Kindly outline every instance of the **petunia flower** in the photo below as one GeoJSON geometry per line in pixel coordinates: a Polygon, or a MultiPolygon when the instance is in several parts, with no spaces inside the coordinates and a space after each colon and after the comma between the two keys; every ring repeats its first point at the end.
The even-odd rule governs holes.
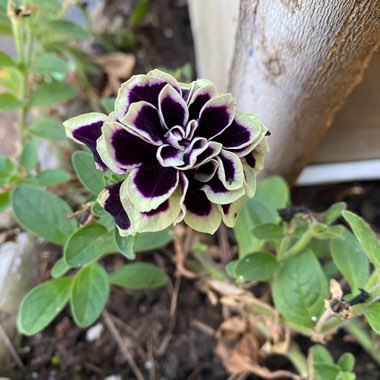
{"type": "Polygon", "coordinates": [[[222,222],[232,227],[246,196],[251,197],[255,194],[256,175],[263,167],[263,159],[268,150],[264,137],[267,131],[254,114],[237,112],[235,101],[231,94],[219,94],[210,81],[201,79],[188,84],[179,83],[170,75],[154,69],[146,75],[135,75],[122,85],[115,102],[115,111],[108,116],[98,113],[91,113],[72,118],[64,123],[67,135],[77,142],[87,145],[92,152],[98,169],[126,175],[123,181],[108,186],[98,195],[98,202],[113,216],[122,236],[144,232],[162,230],[183,221],[192,228],[200,232],[214,233],[222,222]]]}

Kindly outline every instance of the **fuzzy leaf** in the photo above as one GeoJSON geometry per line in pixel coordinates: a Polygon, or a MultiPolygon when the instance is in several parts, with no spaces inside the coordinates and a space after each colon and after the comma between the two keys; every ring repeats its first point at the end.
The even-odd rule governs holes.
{"type": "Polygon", "coordinates": [[[274,255],[270,252],[260,251],[245,256],[239,260],[235,268],[235,276],[241,276],[247,281],[265,281],[271,278],[278,268],[278,263],[274,255]]]}

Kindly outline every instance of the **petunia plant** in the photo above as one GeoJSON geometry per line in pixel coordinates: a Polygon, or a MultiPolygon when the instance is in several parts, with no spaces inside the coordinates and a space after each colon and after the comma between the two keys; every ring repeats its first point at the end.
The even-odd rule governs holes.
{"type": "Polygon", "coordinates": [[[110,171],[119,176],[120,181],[106,185],[98,197],[98,203],[113,216],[121,236],[146,232],[159,231],[183,221],[192,228],[201,232],[214,233],[222,221],[229,227],[233,226],[246,196],[252,197],[255,191],[256,175],[262,168],[267,146],[264,138],[267,131],[254,114],[237,112],[235,101],[231,94],[220,94],[209,80],[197,80],[189,84],[178,83],[171,75],[154,69],[146,75],[136,75],[121,86],[115,102],[115,111],[108,115],[91,113],[72,118],[64,123],[68,136],[78,142],[86,145],[91,150],[98,169],[110,171]]]}

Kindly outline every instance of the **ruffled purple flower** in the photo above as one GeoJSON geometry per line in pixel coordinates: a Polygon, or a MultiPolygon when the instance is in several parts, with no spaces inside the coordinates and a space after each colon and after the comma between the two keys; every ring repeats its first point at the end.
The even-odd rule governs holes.
{"type": "Polygon", "coordinates": [[[222,221],[228,226],[233,226],[237,215],[242,206],[245,196],[253,197],[255,190],[256,173],[262,169],[264,156],[268,150],[265,138],[266,130],[255,115],[237,111],[234,98],[229,94],[219,94],[212,83],[206,80],[197,80],[188,85],[179,83],[171,76],[158,70],[154,70],[145,75],[135,75],[121,86],[115,104],[115,111],[108,116],[98,113],[91,113],[72,118],[64,123],[68,136],[80,143],[86,144],[92,152],[98,169],[126,175],[126,180],[108,186],[99,194],[98,201],[114,218],[121,235],[163,230],[173,224],[183,221],[197,231],[214,233],[222,221]]]}

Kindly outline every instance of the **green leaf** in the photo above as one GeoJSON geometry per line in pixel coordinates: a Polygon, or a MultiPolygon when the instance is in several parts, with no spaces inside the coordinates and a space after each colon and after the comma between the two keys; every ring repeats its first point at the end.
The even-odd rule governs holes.
{"type": "Polygon", "coordinates": [[[0,14],[0,34],[5,35],[12,35],[12,26],[10,21],[6,14],[0,14]]]}
{"type": "Polygon", "coordinates": [[[275,240],[282,239],[284,236],[283,229],[279,225],[271,223],[264,223],[266,224],[261,224],[253,228],[252,232],[255,237],[261,240],[275,240]]]}
{"type": "Polygon", "coordinates": [[[6,89],[11,93],[16,96],[16,98],[20,99],[23,89],[23,75],[17,67],[8,66],[6,67],[0,67],[0,88],[2,87],[6,89]]]}
{"type": "Polygon", "coordinates": [[[18,328],[20,332],[26,335],[32,335],[38,333],[50,323],[60,312],[68,301],[70,296],[70,291],[72,280],[71,278],[62,278],[48,281],[34,288],[26,295],[21,304],[17,321],[18,328]]]}
{"type": "Polygon", "coordinates": [[[17,66],[17,64],[14,59],[5,53],[6,52],[0,51],[0,67],[15,66],[17,66]]]}
{"type": "Polygon", "coordinates": [[[239,260],[236,266],[235,271],[235,276],[241,276],[247,281],[265,281],[271,278],[278,268],[278,263],[274,255],[270,252],[260,251],[262,252],[257,252],[245,256],[239,260]]]}
{"type": "Polygon", "coordinates": [[[61,257],[54,265],[51,270],[51,276],[54,278],[59,278],[61,277],[68,272],[71,268],[66,262],[65,263],[64,257],[61,257]]]}
{"type": "Polygon", "coordinates": [[[366,222],[362,218],[355,214],[349,211],[343,211],[342,214],[344,218],[348,223],[353,231],[354,234],[358,240],[365,253],[370,260],[374,264],[377,269],[380,269],[380,245],[378,240],[376,236],[372,230],[366,222]]]}
{"type": "Polygon", "coordinates": [[[72,267],[78,267],[95,261],[106,253],[111,253],[117,251],[112,234],[102,225],[98,223],[92,223],[84,226],[74,232],[69,238],[64,248],[64,255],[66,263],[72,267]]]}
{"type": "Polygon", "coordinates": [[[71,174],[66,171],[61,169],[48,169],[38,173],[36,177],[37,180],[40,185],[48,186],[66,182],[71,178],[71,174]]]}
{"type": "Polygon", "coordinates": [[[2,212],[7,209],[10,205],[11,201],[11,193],[8,191],[4,192],[1,192],[0,195],[0,212],[2,212]]]}
{"type": "Polygon", "coordinates": [[[314,368],[316,372],[316,380],[336,380],[340,373],[340,367],[334,364],[328,365],[330,364],[326,364],[320,363],[321,364],[316,364],[315,363],[314,368]]]}
{"type": "Polygon", "coordinates": [[[137,235],[135,242],[134,248],[136,252],[140,252],[149,251],[159,248],[169,243],[173,239],[170,230],[163,230],[163,231],[143,233],[137,235]]]}
{"type": "Polygon", "coordinates": [[[234,230],[235,235],[239,248],[239,258],[247,254],[251,253],[260,249],[262,245],[262,241],[258,240],[252,233],[252,229],[257,225],[268,223],[275,223],[277,218],[267,209],[265,205],[253,198],[254,199],[247,199],[237,218],[234,230]]]}
{"type": "Polygon", "coordinates": [[[315,322],[323,312],[324,308],[324,299],[328,297],[328,286],[326,278],[320,265],[313,252],[307,249],[302,253],[287,260],[274,278],[273,287],[273,296],[275,305],[285,319],[293,323],[304,327],[311,328],[315,327],[315,322]]]}
{"type": "Polygon", "coordinates": [[[58,0],[47,0],[49,1],[43,0],[29,0],[27,1],[28,5],[32,5],[37,6],[41,8],[45,11],[48,10],[49,12],[52,11],[58,11],[62,9],[62,3],[58,0]]]}
{"type": "Polygon", "coordinates": [[[163,286],[167,281],[167,277],[165,273],[158,267],[152,264],[148,263],[143,263],[134,263],[123,266],[118,269],[110,275],[110,280],[111,284],[112,284],[131,289],[140,289],[157,288],[163,286]]]}
{"type": "Polygon", "coordinates": [[[132,28],[136,27],[141,21],[148,11],[149,9],[149,0],[140,0],[137,4],[133,11],[129,20],[129,26],[132,28]]]}
{"type": "Polygon", "coordinates": [[[38,85],[32,95],[31,101],[31,105],[35,107],[44,106],[50,106],[62,104],[75,97],[78,93],[77,87],[71,84],[59,82],[60,81],[54,81],[50,82],[45,82],[38,85]]]}
{"type": "Polygon", "coordinates": [[[380,303],[378,302],[365,307],[364,314],[368,322],[373,330],[378,334],[380,334],[380,303]]]}
{"type": "Polygon", "coordinates": [[[94,203],[91,208],[91,213],[96,216],[101,217],[108,215],[110,215],[98,202],[94,202],[94,203]]]}
{"type": "Polygon", "coordinates": [[[37,139],[33,139],[26,143],[21,153],[20,159],[20,163],[25,169],[25,170],[29,173],[33,172],[36,168],[38,163],[38,153],[37,148],[38,150],[37,139]]]}
{"type": "Polygon", "coordinates": [[[337,363],[340,367],[343,370],[341,371],[349,372],[353,370],[355,363],[355,356],[350,353],[344,353],[339,359],[337,363]]]}
{"type": "Polygon", "coordinates": [[[65,131],[62,122],[56,119],[50,118],[43,118],[45,119],[40,119],[32,123],[28,129],[31,134],[44,138],[57,141],[65,138],[65,131]]]}
{"type": "Polygon", "coordinates": [[[310,348],[310,352],[312,356],[313,364],[334,364],[334,361],[332,356],[328,350],[323,346],[319,344],[315,345],[310,348]]]}
{"type": "Polygon", "coordinates": [[[352,292],[356,292],[360,288],[364,288],[369,276],[369,262],[356,238],[346,228],[342,228],[341,233],[342,239],[335,239],[330,241],[330,251],[335,264],[348,282],[351,288],[352,292]]]}
{"type": "Polygon", "coordinates": [[[254,198],[264,204],[274,218],[274,222],[279,219],[277,212],[278,209],[286,207],[290,202],[290,196],[289,187],[285,180],[278,176],[274,176],[258,181],[256,192],[254,198]]]}
{"type": "Polygon", "coordinates": [[[3,185],[8,183],[9,179],[15,172],[17,168],[17,167],[14,162],[7,157],[5,156],[0,156],[0,185],[3,185]]]}
{"type": "Polygon", "coordinates": [[[40,31],[44,39],[49,42],[53,41],[80,40],[84,40],[88,38],[87,32],[77,24],[67,20],[52,20],[54,21],[44,22],[40,27],[40,31]]]}
{"type": "Polygon", "coordinates": [[[75,275],[72,286],[70,303],[73,316],[77,325],[81,327],[86,327],[92,324],[100,315],[103,309],[106,304],[110,288],[108,276],[103,267],[96,263],[93,263],[83,268],[75,275]]]}
{"type": "Polygon", "coordinates": [[[61,78],[63,79],[65,74],[69,71],[69,67],[68,62],[56,54],[49,52],[38,56],[34,63],[31,70],[35,73],[44,74],[50,75],[57,79],[61,78]]]}
{"type": "Polygon", "coordinates": [[[9,93],[4,93],[0,94],[0,111],[13,111],[21,107],[22,105],[22,101],[18,100],[15,96],[9,93]]]}
{"type": "Polygon", "coordinates": [[[75,171],[79,179],[84,186],[89,190],[96,195],[100,193],[104,189],[105,185],[102,172],[96,169],[93,157],[90,153],[82,151],[78,151],[73,154],[72,159],[72,163],[75,171]]]}
{"type": "Polygon", "coordinates": [[[346,209],[347,206],[345,202],[340,202],[333,204],[330,208],[323,213],[322,223],[329,225],[333,223],[339,218],[342,216],[342,212],[346,209]]]}
{"type": "Polygon", "coordinates": [[[136,256],[134,251],[134,247],[135,237],[133,236],[128,236],[124,237],[120,236],[118,229],[115,226],[115,234],[114,232],[115,241],[116,245],[119,250],[126,258],[131,260],[135,259],[136,256]]]}
{"type": "Polygon", "coordinates": [[[232,260],[225,266],[225,270],[228,275],[233,278],[236,278],[236,268],[239,261],[240,260],[232,260]]]}
{"type": "Polygon", "coordinates": [[[23,227],[48,241],[58,244],[63,245],[68,238],[76,228],[76,221],[65,216],[72,214],[72,210],[67,203],[57,196],[51,193],[43,191],[34,186],[23,184],[15,188],[12,197],[12,205],[14,213],[18,221],[23,227]]]}

